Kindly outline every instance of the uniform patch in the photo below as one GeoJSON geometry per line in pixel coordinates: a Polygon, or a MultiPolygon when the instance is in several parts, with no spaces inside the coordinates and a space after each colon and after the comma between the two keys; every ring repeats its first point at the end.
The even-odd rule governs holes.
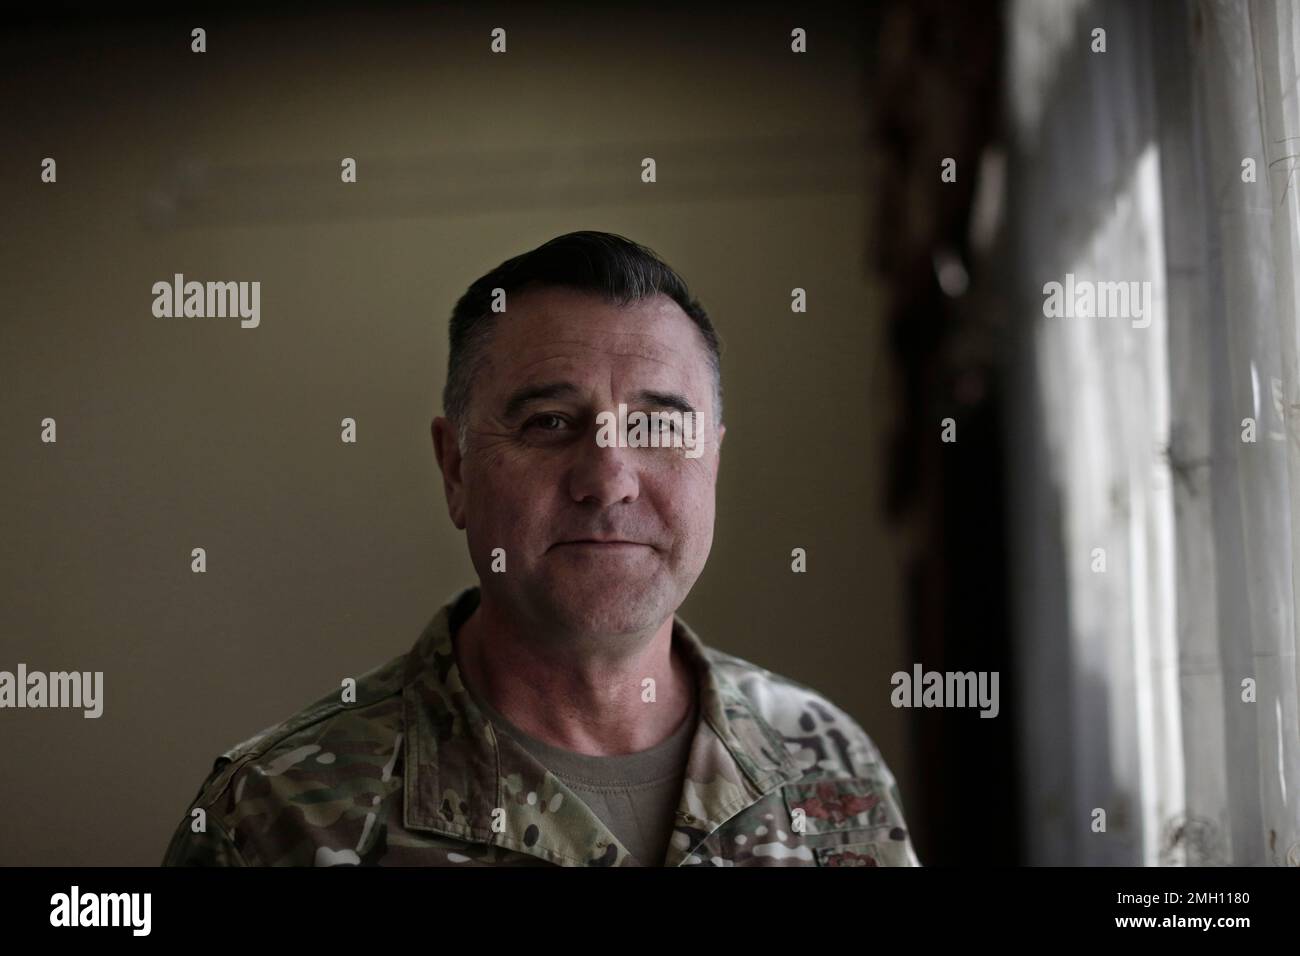
{"type": "Polygon", "coordinates": [[[816,851],[818,865],[825,867],[867,866],[874,867],[883,865],[877,844],[856,844],[833,847],[823,847],[816,851]]]}
{"type": "Polygon", "coordinates": [[[829,867],[856,866],[909,867],[915,864],[908,851],[908,844],[905,839],[897,839],[897,833],[887,833],[881,831],[872,842],[863,842],[821,847],[814,851],[818,866],[829,867]]]}
{"type": "Polygon", "coordinates": [[[811,835],[894,824],[882,784],[875,779],[864,777],[824,780],[814,782],[789,784],[784,787],[785,802],[793,818],[795,809],[803,810],[806,834],[811,835]]]}

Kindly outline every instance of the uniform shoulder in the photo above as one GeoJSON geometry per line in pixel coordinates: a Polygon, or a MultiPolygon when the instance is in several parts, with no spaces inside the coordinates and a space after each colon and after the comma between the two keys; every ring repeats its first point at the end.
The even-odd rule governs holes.
{"type": "Polygon", "coordinates": [[[164,857],[164,865],[208,866],[260,864],[311,864],[315,847],[304,837],[306,820],[339,820],[351,812],[356,790],[372,786],[376,793],[391,791],[398,783],[393,773],[402,731],[402,693],[407,658],[404,654],[355,678],[355,695],[345,694],[343,686],[221,754],[174,834],[164,857]]]}
{"type": "Polygon", "coordinates": [[[706,646],[705,653],[714,668],[743,694],[758,715],[783,737],[792,755],[805,770],[823,770],[862,777],[885,767],[883,758],[869,734],[842,708],[814,688],[741,657],[706,646]]]}
{"type": "Polygon", "coordinates": [[[356,677],[355,694],[347,693],[343,684],[291,715],[231,747],[220,755],[193,806],[209,808],[216,804],[241,771],[260,771],[263,775],[277,776],[310,758],[323,770],[330,768],[340,751],[347,752],[366,742],[391,742],[392,735],[401,729],[401,693],[407,655],[401,655],[356,677]]]}

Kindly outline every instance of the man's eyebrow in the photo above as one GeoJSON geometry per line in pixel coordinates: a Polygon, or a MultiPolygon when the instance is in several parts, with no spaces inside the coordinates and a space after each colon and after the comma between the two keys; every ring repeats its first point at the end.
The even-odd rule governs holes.
{"type": "MultiPolygon", "coordinates": [[[[507,420],[511,419],[530,403],[558,398],[570,398],[581,393],[575,384],[565,381],[522,386],[510,395],[506,403],[503,417],[507,420]]],[[[641,390],[635,394],[634,401],[641,404],[671,409],[685,413],[695,413],[693,405],[683,396],[677,393],[654,390],[641,390]]]]}
{"type": "Polygon", "coordinates": [[[676,393],[655,391],[656,390],[642,390],[636,394],[635,400],[642,404],[672,409],[685,413],[693,413],[695,409],[686,398],[676,393]]]}
{"type": "Polygon", "coordinates": [[[505,405],[504,418],[508,420],[512,418],[531,402],[549,399],[575,396],[579,391],[577,386],[569,382],[560,381],[542,384],[522,386],[510,395],[505,405]]]}

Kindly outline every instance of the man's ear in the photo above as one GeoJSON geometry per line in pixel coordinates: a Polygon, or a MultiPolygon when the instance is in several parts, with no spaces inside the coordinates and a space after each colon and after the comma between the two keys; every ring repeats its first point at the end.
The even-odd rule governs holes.
{"type": "Polygon", "coordinates": [[[458,443],[458,434],[455,426],[449,419],[440,416],[433,419],[431,431],[436,459],[444,481],[444,489],[447,501],[449,515],[457,529],[464,530],[466,526],[464,517],[463,486],[461,473],[462,459],[458,443]]]}

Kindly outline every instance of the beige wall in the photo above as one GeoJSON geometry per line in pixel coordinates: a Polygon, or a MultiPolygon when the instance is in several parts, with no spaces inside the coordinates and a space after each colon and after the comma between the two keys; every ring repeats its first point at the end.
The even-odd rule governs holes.
{"type": "Polygon", "coordinates": [[[890,709],[888,674],[905,666],[896,560],[879,514],[883,443],[892,398],[876,297],[865,277],[864,43],[851,22],[808,18],[812,54],[788,53],[788,20],[628,19],[598,25],[575,16],[486,18],[424,14],[209,23],[208,54],[188,53],[188,21],[11,37],[0,184],[6,243],[0,269],[8,305],[0,327],[3,529],[0,535],[0,669],[104,670],[105,714],[97,721],[66,711],[0,710],[0,864],[154,864],[217,753],[407,647],[439,604],[473,577],[461,535],[448,522],[426,430],[444,377],[447,315],[468,282],[502,260],[573,228],[613,230],[654,247],[691,282],[723,335],[727,422],[713,557],[681,614],[711,643],[817,687],[863,722],[911,793],[904,711],[890,709]],[[244,331],[234,320],[153,318],[151,284],[178,271],[190,278],[262,281],[261,327],[244,331]],[[486,52],[489,28],[510,30],[506,56],[486,52]],[[657,157],[659,183],[637,181],[641,156],[657,157]],[[358,158],[360,183],[339,183],[341,157],[358,158]],[[810,313],[790,314],[789,290],[809,289],[810,313]],[[58,185],[37,182],[42,157],[58,159],[58,185]],[[809,574],[789,572],[793,546],[809,549],[809,574]],[[342,417],[358,419],[358,444],[339,442],[342,417]],[[39,421],[57,418],[58,444],[39,442],[39,421]],[[208,573],[190,573],[190,549],[207,549],[208,573]]]}

